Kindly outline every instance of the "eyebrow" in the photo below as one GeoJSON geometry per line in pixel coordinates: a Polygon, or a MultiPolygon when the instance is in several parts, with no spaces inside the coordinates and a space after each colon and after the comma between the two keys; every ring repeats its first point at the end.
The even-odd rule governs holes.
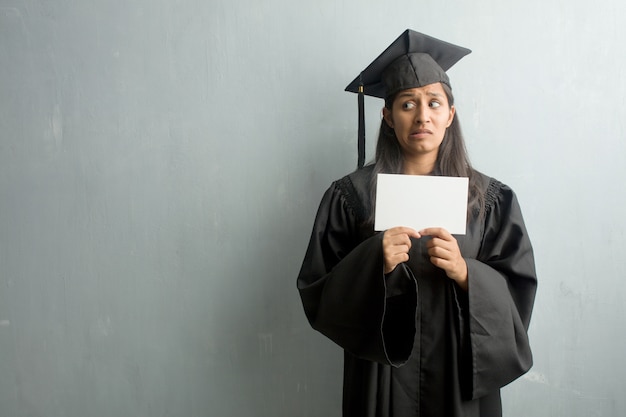
{"type": "MultiPolygon", "coordinates": [[[[399,93],[399,97],[417,97],[417,96],[409,92],[399,93]]],[[[443,97],[443,95],[439,93],[433,92],[426,92],[426,95],[434,97],[443,97]]]]}

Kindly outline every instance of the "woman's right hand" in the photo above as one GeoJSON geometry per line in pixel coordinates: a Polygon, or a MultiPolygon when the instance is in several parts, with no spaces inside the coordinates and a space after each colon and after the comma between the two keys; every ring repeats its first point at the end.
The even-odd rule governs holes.
{"type": "Polygon", "coordinates": [[[419,238],[422,236],[415,230],[408,227],[395,227],[385,231],[383,237],[382,246],[383,250],[384,270],[384,274],[389,274],[396,268],[398,264],[408,261],[409,257],[408,253],[411,247],[411,237],[415,238],[419,238]]]}

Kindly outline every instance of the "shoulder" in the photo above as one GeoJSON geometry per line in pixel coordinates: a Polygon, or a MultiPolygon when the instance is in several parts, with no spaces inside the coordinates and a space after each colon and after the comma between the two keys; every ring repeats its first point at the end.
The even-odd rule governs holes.
{"type": "Polygon", "coordinates": [[[374,169],[374,165],[368,165],[349,174],[345,176],[334,182],[334,185],[343,189],[344,188],[352,189],[360,193],[365,192],[369,192],[371,185],[371,180],[373,175],[374,169]]]}
{"type": "Polygon", "coordinates": [[[370,207],[370,193],[373,173],[374,169],[374,165],[368,165],[349,174],[333,182],[331,188],[340,195],[346,206],[350,208],[359,218],[364,219],[368,218],[370,207]]]}
{"type": "Polygon", "coordinates": [[[485,211],[488,213],[498,206],[516,204],[516,197],[515,193],[511,187],[495,178],[484,174],[484,173],[474,170],[474,176],[476,174],[477,182],[483,192],[484,198],[485,211]]]}

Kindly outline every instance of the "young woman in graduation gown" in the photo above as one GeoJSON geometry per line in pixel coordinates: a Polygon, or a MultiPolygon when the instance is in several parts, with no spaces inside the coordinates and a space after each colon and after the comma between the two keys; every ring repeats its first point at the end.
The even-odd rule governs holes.
{"type": "Polygon", "coordinates": [[[498,417],[502,415],[500,388],[519,377],[531,367],[532,359],[527,333],[536,290],[536,278],[533,253],[516,196],[508,186],[473,169],[468,160],[446,70],[470,51],[413,31],[407,30],[346,89],[384,98],[385,104],[374,162],[333,183],[323,196],[297,283],[306,315],[313,328],[324,334],[344,349],[344,376],[343,413],[345,417],[464,416],[498,417]],[[460,176],[469,177],[468,221],[465,235],[452,235],[444,228],[433,227],[418,231],[402,226],[376,233],[373,227],[376,173],[460,176]]]}

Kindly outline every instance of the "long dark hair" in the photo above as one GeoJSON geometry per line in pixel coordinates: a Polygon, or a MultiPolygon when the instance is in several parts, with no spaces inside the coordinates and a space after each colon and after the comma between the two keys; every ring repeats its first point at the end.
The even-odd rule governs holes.
{"type": "MultiPolygon", "coordinates": [[[[440,176],[469,177],[468,216],[474,213],[481,215],[484,210],[484,192],[480,186],[478,176],[471,165],[466,148],[459,120],[458,111],[456,111],[452,122],[445,132],[444,137],[439,149],[434,174],[440,176]]],[[[378,173],[399,174],[403,172],[403,157],[402,150],[394,131],[383,118],[381,125],[377,145],[371,187],[371,206],[369,222],[374,223],[374,206],[376,191],[376,181],[378,173]]],[[[450,106],[454,105],[454,99],[451,89],[448,85],[441,82],[450,106]]],[[[385,99],[385,107],[390,110],[397,94],[385,99]]]]}

